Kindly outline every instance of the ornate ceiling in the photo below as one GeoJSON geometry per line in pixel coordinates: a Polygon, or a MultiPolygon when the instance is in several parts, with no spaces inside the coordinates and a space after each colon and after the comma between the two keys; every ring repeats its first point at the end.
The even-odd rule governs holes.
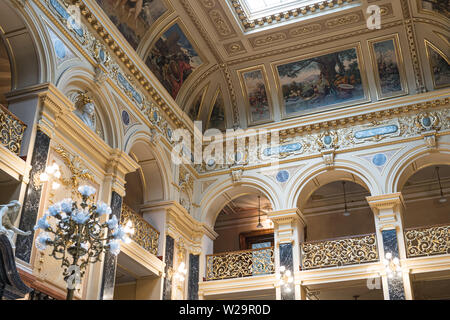
{"type": "MultiPolygon", "coordinates": [[[[181,108],[193,120],[203,120],[203,127],[221,129],[237,127],[247,127],[276,122],[295,117],[412,93],[409,89],[415,81],[407,79],[411,74],[404,62],[401,52],[408,52],[408,39],[405,33],[404,19],[406,0],[396,2],[376,0],[287,1],[282,12],[276,13],[262,10],[258,15],[251,14],[242,0],[95,0],[181,108]],[[384,95],[373,72],[372,56],[376,55],[373,39],[378,39],[386,34],[393,35],[389,38],[391,47],[382,49],[384,54],[391,50],[398,65],[398,89],[384,95]],[[381,10],[382,30],[371,30],[367,28],[367,6],[377,4],[381,10]]],[[[419,5],[409,10],[415,12],[421,9],[421,1],[411,0],[409,5],[419,5]]]]}

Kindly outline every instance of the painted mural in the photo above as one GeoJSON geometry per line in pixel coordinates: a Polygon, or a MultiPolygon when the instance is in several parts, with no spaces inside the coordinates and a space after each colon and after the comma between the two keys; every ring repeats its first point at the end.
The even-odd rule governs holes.
{"type": "Polygon", "coordinates": [[[167,7],[164,0],[96,0],[97,2],[126,39],[134,49],[137,49],[138,45],[145,34],[151,27],[162,15],[168,11],[167,7]]]}
{"type": "Polygon", "coordinates": [[[394,40],[392,39],[372,43],[374,55],[379,87],[381,97],[391,96],[404,93],[404,88],[403,88],[399,62],[394,40]]]}
{"type": "Polygon", "coordinates": [[[446,57],[437,49],[434,46],[427,42],[427,51],[434,83],[435,88],[441,88],[446,87],[450,85],[450,67],[448,58],[446,57]]]}
{"type": "Polygon", "coordinates": [[[430,11],[450,17],[450,5],[448,0],[420,0],[420,4],[422,9],[430,11]]]}
{"type": "Polygon", "coordinates": [[[220,91],[216,94],[216,97],[215,102],[210,114],[206,128],[206,129],[210,129],[213,128],[218,129],[222,131],[226,131],[226,126],[225,109],[223,97],[220,91]]]}
{"type": "Polygon", "coordinates": [[[194,102],[189,108],[186,112],[190,119],[193,121],[197,120],[197,118],[199,114],[207,88],[206,88],[200,92],[196,98],[194,102]]]}
{"type": "Polygon", "coordinates": [[[271,113],[270,106],[267,93],[266,88],[265,78],[262,69],[254,70],[242,73],[243,89],[247,103],[249,119],[249,124],[256,124],[265,122],[271,120],[271,113]]]}
{"type": "Polygon", "coordinates": [[[181,87],[194,70],[200,66],[203,62],[199,55],[180,27],[178,23],[176,23],[168,29],[155,44],[146,60],[146,64],[172,96],[175,100],[181,87]]]}
{"type": "Polygon", "coordinates": [[[284,113],[288,116],[296,114],[313,112],[320,108],[353,102],[364,98],[365,96],[356,47],[345,50],[331,53],[320,56],[276,66],[282,91],[282,100],[284,107],[284,113]]]}

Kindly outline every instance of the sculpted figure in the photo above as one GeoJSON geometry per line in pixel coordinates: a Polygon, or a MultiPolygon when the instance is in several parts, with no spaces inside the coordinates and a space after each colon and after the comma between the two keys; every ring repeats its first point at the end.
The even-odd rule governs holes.
{"type": "Polygon", "coordinates": [[[79,106],[75,112],[80,119],[89,127],[95,132],[96,130],[96,123],[95,106],[93,102],[90,98],[83,94],[81,94],[78,100],[78,104],[79,106]]]}
{"type": "Polygon", "coordinates": [[[0,234],[5,234],[9,239],[14,250],[15,246],[13,240],[14,234],[18,234],[23,236],[27,236],[31,235],[31,231],[25,232],[13,226],[18,216],[21,205],[17,200],[12,200],[9,204],[0,206],[0,234]]]}

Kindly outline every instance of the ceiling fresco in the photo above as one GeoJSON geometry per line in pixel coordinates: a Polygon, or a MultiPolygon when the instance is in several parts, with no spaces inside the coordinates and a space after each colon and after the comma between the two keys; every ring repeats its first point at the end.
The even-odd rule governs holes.
{"type": "Polygon", "coordinates": [[[416,93],[418,85],[428,85],[428,91],[450,86],[448,48],[442,48],[443,41],[449,37],[443,21],[449,13],[441,8],[442,2],[424,1],[349,0],[345,1],[281,0],[256,2],[243,0],[95,0],[167,91],[191,120],[203,120],[203,128],[216,128],[223,131],[228,128],[243,128],[269,124],[320,112],[326,112],[416,93]],[[412,48],[410,31],[403,21],[410,14],[432,18],[435,25],[419,46],[426,55],[431,68],[422,70],[420,58],[410,54],[412,48]],[[382,24],[380,29],[369,29],[367,7],[376,4],[380,10],[382,24]],[[433,87],[421,78],[426,70],[432,70],[433,87]]]}

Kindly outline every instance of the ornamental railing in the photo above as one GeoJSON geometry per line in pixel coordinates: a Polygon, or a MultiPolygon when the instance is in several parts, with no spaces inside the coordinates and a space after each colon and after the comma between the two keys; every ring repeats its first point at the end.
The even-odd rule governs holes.
{"type": "Polygon", "coordinates": [[[435,255],[450,254],[450,225],[438,225],[436,226],[406,229],[404,233],[406,246],[407,257],[410,258],[435,255]]]}
{"type": "Polygon", "coordinates": [[[217,280],[235,278],[247,277],[274,273],[274,248],[272,247],[258,249],[230,252],[208,255],[206,257],[207,270],[206,275],[206,280],[217,280]]]}
{"type": "Polygon", "coordinates": [[[339,238],[331,240],[307,242],[301,244],[301,252],[302,270],[306,270],[313,269],[333,267],[358,264],[374,262],[379,260],[375,234],[371,234],[367,235],[362,235],[351,237],[339,238]]]}
{"type": "Polygon", "coordinates": [[[125,225],[129,221],[131,221],[135,230],[134,234],[130,238],[143,248],[149,252],[157,256],[158,250],[158,245],[160,233],[151,225],[139,215],[135,211],[125,204],[122,204],[122,211],[120,221],[121,225],[125,225]]]}
{"type": "Polygon", "coordinates": [[[17,155],[21,154],[20,153],[21,146],[24,133],[27,126],[19,119],[12,113],[7,109],[4,106],[0,105],[0,125],[1,141],[2,145],[17,155]]]}

